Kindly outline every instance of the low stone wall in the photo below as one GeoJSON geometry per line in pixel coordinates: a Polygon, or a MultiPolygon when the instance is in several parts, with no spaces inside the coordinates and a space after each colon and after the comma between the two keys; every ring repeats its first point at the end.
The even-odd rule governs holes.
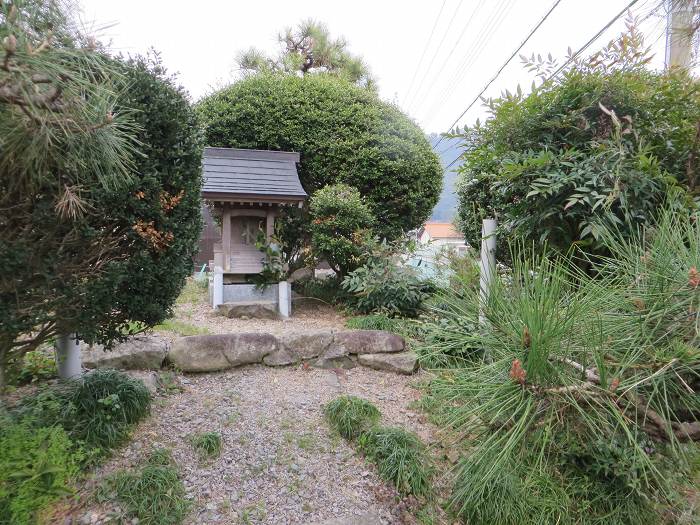
{"type": "Polygon", "coordinates": [[[415,372],[417,361],[415,355],[406,351],[404,338],[391,333],[382,331],[358,330],[333,332],[329,331],[305,332],[276,337],[265,333],[249,333],[191,336],[176,339],[168,355],[168,361],[183,371],[196,372],[216,371],[252,363],[261,363],[271,366],[283,366],[307,362],[312,366],[323,368],[351,368],[359,364],[373,368],[408,374],[415,372]]]}
{"type": "Polygon", "coordinates": [[[170,347],[167,342],[154,336],[132,340],[107,352],[94,348],[83,351],[83,364],[89,368],[156,369],[168,363],[185,372],[211,372],[254,363],[260,363],[270,366],[285,366],[303,363],[322,368],[352,368],[358,365],[404,374],[411,374],[418,368],[415,354],[405,351],[405,342],[402,337],[388,332],[367,330],[348,331],[320,331],[292,333],[277,337],[267,333],[238,333],[182,337],[175,340],[170,347]]]}

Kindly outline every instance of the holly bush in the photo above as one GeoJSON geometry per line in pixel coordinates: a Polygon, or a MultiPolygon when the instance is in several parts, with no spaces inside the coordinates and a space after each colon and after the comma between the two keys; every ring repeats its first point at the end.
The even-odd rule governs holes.
{"type": "Polygon", "coordinates": [[[259,74],[240,81],[203,99],[197,106],[207,146],[297,151],[302,155],[299,169],[300,179],[307,193],[312,194],[328,184],[345,183],[354,186],[365,199],[374,217],[380,235],[393,239],[403,232],[417,227],[427,219],[438,198],[442,184],[442,170],[437,158],[420,128],[394,105],[381,101],[373,91],[359,87],[329,75],[317,74],[303,77],[259,74]]]}
{"type": "Polygon", "coordinates": [[[194,113],[185,91],[163,67],[157,55],[121,61],[124,76],[119,105],[125,111],[129,111],[139,128],[140,153],[134,157],[135,168],[132,178],[117,189],[106,188],[96,196],[96,207],[103,211],[98,222],[100,228],[118,228],[125,233],[122,243],[123,257],[110,263],[100,278],[89,286],[87,292],[91,308],[85,310],[82,339],[114,339],[138,321],[151,327],[172,315],[171,308],[191,273],[202,225],[201,212],[201,142],[194,113]],[[110,313],[102,318],[98,327],[89,322],[96,312],[110,313]]]}
{"type": "Polygon", "coordinates": [[[525,96],[520,90],[490,101],[491,119],[464,132],[465,151],[459,186],[459,222],[468,242],[478,247],[482,217],[495,216],[500,220],[502,240],[520,238],[564,252],[576,244],[592,255],[606,254],[600,235],[603,229],[614,229],[628,235],[655,218],[659,206],[669,199],[675,207],[693,207],[698,195],[698,148],[700,144],[700,84],[685,72],[655,73],[640,67],[603,68],[587,65],[573,67],[559,79],[544,84],[525,96]]]}
{"type": "Polygon", "coordinates": [[[342,277],[362,264],[365,244],[372,234],[373,216],[368,206],[362,198],[358,190],[345,184],[334,184],[320,189],[312,195],[309,206],[311,219],[310,229],[311,235],[311,246],[314,256],[318,259],[326,260],[333,269],[342,277]]]}

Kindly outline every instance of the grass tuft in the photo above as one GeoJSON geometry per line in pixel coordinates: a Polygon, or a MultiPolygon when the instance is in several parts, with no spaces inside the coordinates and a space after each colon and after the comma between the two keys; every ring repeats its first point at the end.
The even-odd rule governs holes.
{"type": "Polygon", "coordinates": [[[152,328],[157,331],[163,331],[172,332],[180,336],[205,335],[209,334],[210,332],[207,328],[174,319],[167,319],[152,328]]]}
{"type": "Polygon", "coordinates": [[[71,438],[85,443],[89,448],[106,450],[116,447],[125,441],[132,426],[150,413],[151,395],[142,382],[116,370],[100,369],[88,373],[78,378],[45,390],[24,400],[19,412],[19,416],[33,425],[49,427],[58,424],[68,432],[71,438]]]}
{"type": "Polygon", "coordinates": [[[376,464],[381,478],[390,483],[403,495],[413,495],[417,497],[427,497],[431,491],[432,468],[425,451],[425,446],[416,435],[403,429],[395,427],[373,427],[362,434],[359,440],[359,448],[366,455],[368,459],[376,464]]]}
{"type": "Polygon", "coordinates": [[[208,432],[204,433],[196,434],[190,437],[190,441],[192,445],[199,454],[201,459],[212,459],[217,457],[220,455],[222,447],[222,442],[221,435],[216,432],[208,432]]]}
{"type": "Polygon", "coordinates": [[[128,471],[119,471],[106,478],[98,493],[98,499],[104,501],[115,499],[121,504],[128,515],[137,518],[140,525],[174,525],[182,522],[191,507],[191,503],[186,497],[184,485],[180,479],[178,470],[172,460],[168,451],[161,449],[156,449],[151,455],[144,466],[136,472],[128,471]]]}
{"type": "Polygon", "coordinates": [[[341,396],[332,401],[325,406],[324,411],[325,416],[331,427],[340,434],[343,438],[352,440],[360,436],[360,434],[378,422],[380,417],[380,412],[373,404],[366,400],[353,396],[341,396]]]}

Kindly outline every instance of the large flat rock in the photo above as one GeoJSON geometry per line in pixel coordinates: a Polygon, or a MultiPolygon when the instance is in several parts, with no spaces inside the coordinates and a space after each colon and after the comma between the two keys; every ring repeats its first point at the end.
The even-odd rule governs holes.
{"type": "Polygon", "coordinates": [[[175,340],[168,355],[169,361],[181,370],[187,372],[206,372],[222,370],[241,365],[262,362],[265,356],[274,352],[278,349],[278,342],[274,335],[264,333],[242,333],[234,334],[205,335],[182,337],[175,340]]]}
{"type": "Polygon", "coordinates": [[[110,350],[105,350],[103,345],[83,346],[81,354],[83,366],[89,369],[102,368],[112,368],[124,370],[156,370],[161,368],[167,354],[169,345],[167,341],[157,336],[151,334],[134,336],[125,342],[116,345],[110,350]]]}
{"type": "Polygon", "coordinates": [[[411,352],[401,352],[398,353],[362,354],[358,356],[358,362],[362,365],[374,369],[388,371],[396,373],[408,375],[414,373],[418,367],[417,356],[411,352]]]}
{"type": "Polygon", "coordinates": [[[332,331],[328,330],[323,330],[319,331],[312,331],[286,334],[280,337],[281,346],[283,346],[299,359],[304,360],[318,357],[325,353],[333,341],[334,335],[332,331]]]}
{"type": "Polygon", "coordinates": [[[233,303],[224,303],[217,308],[217,311],[229,318],[267,319],[279,319],[280,315],[277,308],[277,304],[273,302],[263,301],[257,301],[255,302],[233,303]]]}
{"type": "Polygon", "coordinates": [[[334,334],[333,342],[323,356],[328,358],[351,354],[366,354],[400,352],[404,350],[405,346],[405,342],[403,338],[395,334],[389,332],[376,330],[354,330],[350,331],[339,331],[334,334]]]}

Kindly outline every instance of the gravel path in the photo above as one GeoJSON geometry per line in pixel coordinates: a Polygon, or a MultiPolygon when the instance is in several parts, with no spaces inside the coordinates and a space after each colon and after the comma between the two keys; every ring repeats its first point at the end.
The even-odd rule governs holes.
{"type": "MultiPolygon", "coordinates": [[[[219,373],[183,376],[185,392],[157,399],[151,417],[139,426],[131,443],[96,474],[95,481],[114,469],[134,466],[154,447],[163,446],[171,448],[194,506],[186,522],[190,524],[257,523],[272,524],[297,523],[301,524],[336,523],[390,524],[411,522],[409,517],[403,515],[395,492],[379,479],[372,467],[339,437],[331,435],[322,415],[322,405],[341,394],[358,395],[374,402],[383,414],[383,423],[401,425],[416,432],[427,442],[431,441],[430,430],[420,416],[408,407],[420,394],[413,386],[421,376],[406,377],[362,368],[336,372],[303,367],[273,368],[255,365],[219,373]],[[223,449],[219,459],[202,463],[187,440],[190,434],[205,431],[219,431],[223,437],[223,449]]],[[[87,517],[84,508],[79,515],[87,517]]]]}
{"type": "Polygon", "coordinates": [[[345,318],[335,309],[322,303],[295,305],[292,317],[284,320],[249,319],[230,319],[217,313],[207,304],[197,304],[187,303],[176,306],[174,319],[207,329],[212,333],[253,332],[267,332],[278,335],[292,331],[297,331],[331,329],[339,330],[345,328],[345,318]]]}

